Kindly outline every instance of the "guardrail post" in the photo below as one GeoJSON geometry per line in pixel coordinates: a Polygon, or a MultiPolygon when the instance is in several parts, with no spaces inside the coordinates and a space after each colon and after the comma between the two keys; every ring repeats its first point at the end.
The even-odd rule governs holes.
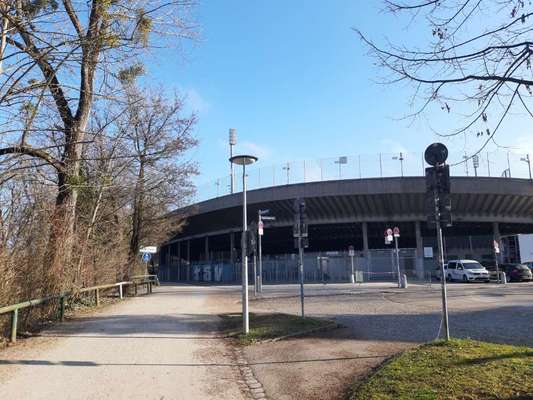
{"type": "Polygon", "coordinates": [[[64,321],[65,307],[65,298],[63,295],[60,299],[60,321],[64,321]]]}
{"type": "Polygon", "coordinates": [[[12,314],[11,327],[11,342],[14,343],[16,342],[17,336],[18,315],[18,309],[15,309],[12,314]]]}
{"type": "Polygon", "coordinates": [[[95,302],[96,306],[99,306],[100,304],[99,289],[95,289],[95,302]]]}
{"type": "Polygon", "coordinates": [[[134,296],[137,296],[138,292],[138,286],[136,282],[134,284],[134,296]]]}
{"type": "Polygon", "coordinates": [[[119,296],[122,301],[123,298],[123,288],[122,284],[119,284],[119,296]]]}

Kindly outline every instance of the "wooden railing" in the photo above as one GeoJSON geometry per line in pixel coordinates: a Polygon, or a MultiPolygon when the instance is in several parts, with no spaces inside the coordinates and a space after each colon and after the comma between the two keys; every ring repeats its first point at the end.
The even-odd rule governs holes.
{"type": "Polygon", "coordinates": [[[20,309],[29,308],[50,302],[50,301],[59,299],[59,319],[63,322],[65,311],[65,303],[70,298],[81,293],[94,292],[95,305],[100,306],[100,292],[108,289],[117,288],[119,297],[122,300],[124,296],[124,287],[132,286],[134,289],[134,295],[137,295],[139,286],[146,286],[146,293],[152,293],[153,285],[159,285],[159,281],[157,275],[139,275],[131,278],[131,281],[126,281],[110,284],[101,285],[89,287],[36,299],[29,300],[16,304],[0,307],[0,314],[12,313],[10,337],[10,342],[16,342],[17,336],[18,312],[20,309]]]}

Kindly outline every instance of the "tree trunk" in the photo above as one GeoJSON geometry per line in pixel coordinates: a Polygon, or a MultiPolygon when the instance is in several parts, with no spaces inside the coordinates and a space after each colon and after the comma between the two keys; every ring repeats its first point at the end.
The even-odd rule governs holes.
{"type": "Polygon", "coordinates": [[[144,204],[144,191],[145,167],[143,159],[141,158],[134,196],[134,207],[132,219],[132,235],[131,235],[127,270],[129,275],[139,267],[140,265],[138,257],[141,243],[141,239],[144,204]]]}

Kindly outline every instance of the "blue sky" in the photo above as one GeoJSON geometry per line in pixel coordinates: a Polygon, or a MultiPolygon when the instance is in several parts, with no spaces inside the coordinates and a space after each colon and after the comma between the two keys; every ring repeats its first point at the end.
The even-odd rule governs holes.
{"type": "MultiPolygon", "coordinates": [[[[436,112],[413,122],[396,119],[410,112],[409,99],[411,88],[382,85],[376,82],[381,72],[368,55],[352,28],[356,27],[380,41],[387,37],[413,40],[429,33],[419,26],[406,28],[407,20],[382,12],[382,1],[316,0],[266,1],[206,0],[194,11],[202,30],[201,39],[193,46],[188,46],[185,57],[174,50],[165,52],[149,65],[149,75],[169,89],[176,89],[188,96],[189,107],[197,112],[199,119],[196,133],[201,145],[190,155],[199,162],[201,175],[196,180],[201,184],[226,174],[228,153],[227,140],[229,127],[237,128],[238,137],[237,152],[253,153],[259,156],[261,165],[281,164],[285,161],[382,152],[421,151],[437,138],[428,130],[428,121],[437,126],[446,124],[445,116],[436,112]]],[[[446,142],[451,149],[463,150],[464,137],[446,142]]],[[[476,146],[475,140],[468,146],[476,146]]]]}

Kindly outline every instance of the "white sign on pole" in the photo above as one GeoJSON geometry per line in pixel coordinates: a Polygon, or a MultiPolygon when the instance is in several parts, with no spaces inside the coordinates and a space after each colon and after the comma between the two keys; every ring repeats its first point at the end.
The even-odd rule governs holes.
{"type": "Polygon", "coordinates": [[[500,253],[499,243],[495,240],[494,239],[493,244],[495,253],[498,254],[500,253]]]}
{"type": "Polygon", "coordinates": [[[394,227],[394,230],[393,231],[394,237],[400,237],[400,231],[398,227],[394,227]]]}
{"type": "Polygon", "coordinates": [[[140,253],[146,253],[153,254],[157,253],[157,246],[144,246],[139,249],[140,253]]]}
{"type": "Polygon", "coordinates": [[[431,247],[424,247],[423,252],[424,250],[424,258],[433,258],[433,248],[431,247]]]}
{"type": "Polygon", "coordinates": [[[349,256],[351,257],[355,256],[354,246],[352,246],[350,245],[348,249],[349,251],[349,256]]]}
{"type": "Polygon", "coordinates": [[[262,221],[259,221],[258,226],[258,234],[262,236],[264,232],[264,225],[262,221]]]}

